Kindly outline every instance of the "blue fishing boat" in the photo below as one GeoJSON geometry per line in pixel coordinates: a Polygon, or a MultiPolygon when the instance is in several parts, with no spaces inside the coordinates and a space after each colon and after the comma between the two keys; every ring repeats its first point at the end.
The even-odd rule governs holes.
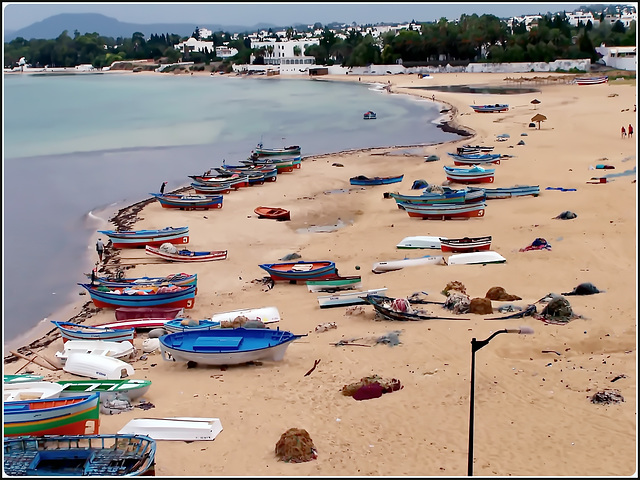
{"type": "Polygon", "coordinates": [[[260,264],[259,267],[266,271],[270,276],[273,281],[286,281],[295,282],[328,278],[337,276],[337,269],[334,262],[330,261],[317,261],[313,262],[301,261],[296,262],[277,263],[267,264],[260,264]]]}
{"type": "Polygon", "coordinates": [[[99,308],[138,307],[163,306],[166,307],[193,308],[195,302],[196,286],[194,285],[183,286],[159,287],[151,285],[149,286],[135,286],[124,288],[113,288],[102,286],[93,286],[89,284],[77,283],[88,291],[95,306],[99,308]]]}
{"type": "MultiPolygon", "coordinates": [[[[163,277],[140,277],[124,278],[124,271],[119,271],[115,277],[106,277],[100,276],[94,277],[94,283],[110,287],[125,287],[135,285],[157,285],[155,286],[170,285],[184,286],[191,285],[197,285],[197,274],[178,273],[174,274],[170,274],[163,277]]],[[[92,278],[90,274],[86,274],[88,278],[92,278]]]]}
{"type": "Polygon", "coordinates": [[[10,476],[31,476],[38,477],[55,476],[59,477],[80,476],[155,476],[155,464],[156,442],[150,437],[143,435],[117,434],[102,434],[100,435],[66,435],[24,436],[4,439],[4,472],[10,476]]]}
{"type": "Polygon", "coordinates": [[[214,321],[207,319],[175,318],[177,319],[170,320],[164,323],[163,327],[166,331],[171,333],[175,332],[194,331],[198,330],[199,331],[215,328],[220,328],[221,324],[219,321],[214,321]]]}
{"type": "Polygon", "coordinates": [[[107,235],[111,241],[113,248],[143,248],[147,245],[151,245],[158,246],[164,243],[185,244],[189,242],[189,226],[182,227],[166,227],[162,229],[150,229],[131,231],[99,230],[98,232],[107,235]]]}
{"type": "Polygon", "coordinates": [[[495,199],[511,198],[513,197],[530,195],[536,197],[540,195],[540,189],[539,185],[515,185],[517,186],[498,188],[485,188],[486,200],[495,199]]]}
{"type": "Polygon", "coordinates": [[[496,104],[492,105],[488,105],[469,105],[473,110],[478,113],[486,113],[505,112],[509,110],[509,104],[496,104]]]}
{"type": "Polygon", "coordinates": [[[149,193],[161,204],[162,208],[171,208],[183,210],[193,210],[200,209],[207,210],[215,208],[222,208],[223,204],[223,196],[219,194],[210,195],[196,194],[183,195],[181,194],[167,194],[149,193]]]}
{"type": "Polygon", "coordinates": [[[465,165],[488,164],[500,164],[501,154],[482,153],[468,154],[456,154],[448,152],[448,155],[452,157],[455,165],[465,165]]]}
{"type": "Polygon", "coordinates": [[[193,362],[204,365],[234,365],[257,361],[278,361],[282,360],[288,347],[293,341],[307,335],[298,335],[278,329],[274,330],[266,328],[224,328],[199,331],[190,331],[172,333],[159,337],[163,361],[176,361],[193,362]]]}
{"type": "Polygon", "coordinates": [[[123,341],[128,341],[132,343],[135,335],[135,328],[117,329],[78,324],[70,322],[52,321],[50,322],[57,327],[61,334],[64,343],[70,340],[100,340],[120,342],[123,341]]]}
{"type": "Polygon", "coordinates": [[[373,177],[369,177],[362,175],[358,175],[350,178],[350,185],[360,185],[364,186],[375,185],[379,185],[397,183],[402,181],[404,175],[391,176],[381,177],[377,176],[373,177]]]}

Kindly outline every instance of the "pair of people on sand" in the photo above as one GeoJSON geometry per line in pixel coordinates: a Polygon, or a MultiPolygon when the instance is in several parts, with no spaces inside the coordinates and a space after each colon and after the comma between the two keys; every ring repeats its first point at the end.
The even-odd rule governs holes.
{"type": "MultiPolygon", "coordinates": [[[[629,124],[628,127],[628,137],[631,138],[632,138],[633,132],[633,128],[631,124],[629,124]]],[[[627,131],[624,126],[622,126],[621,131],[621,138],[623,138],[627,137],[627,131]]]]}

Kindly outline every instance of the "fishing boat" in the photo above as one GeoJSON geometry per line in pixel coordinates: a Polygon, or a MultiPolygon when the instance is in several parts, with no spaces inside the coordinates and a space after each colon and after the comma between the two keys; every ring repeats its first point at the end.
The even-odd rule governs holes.
{"type": "Polygon", "coordinates": [[[416,204],[401,202],[401,206],[405,210],[409,217],[413,217],[423,219],[439,220],[454,219],[466,219],[478,217],[483,217],[486,204],[481,202],[458,204],[416,204]]]}
{"type": "Polygon", "coordinates": [[[330,261],[317,261],[313,262],[301,261],[296,262],[275,263],[267,264],[260,264],[259,267],[266,271],[270,276],[273,281],[289,281],[295,283],[302,281],[321,279],[337,276],[337,270],[334,262],[330,261]]]}
{"type": "Polygon", "coordinates": [[[22,382],[11,384],[7,384],[3,385],[3,402],[9,402],[27,400],[53,398],[58,398],[62,392],[63,388],[59,385],[57,383],[45,381],[34,381],[32,382],[22,382]]]}
{"type": "Polygon", "coordinates": [[[193,308],[195,301],[196,285],[162,287],[152,286],[138,286],[123,288],[113,288],[102,286],[93,286],[89,284],[79,284],[88,291],[95,306],[99,308],[140,307],[162,306],[169,307],[187,308],[188,309],[193,308]]]}
{"type": "Polygon", "coordinates": [[[398,208],[402,209],[401,203],[441,204],[465,203],[466,190],[462,189],[457,190],[447,191],[443,193],[424,193],[417,195],[400,194],[395,192],[390,192],[389,196],[395,200],[398,208]]]}
{"type": "Polygon", "coordinates": [[[27,400],[4,402],[3,407],[4,437],[10,437],[26,435],[34,436],[45,435],[87,435],[99,433],[99,393],[92,393],[73,397],[27,400]]]}
{"type": "Polygon", "coordinates": [[[458,166],[471,165],[499,164],[500,163],[501,154],[485,154],[481,153],[475,154],[457,154],[447,153],[454,159],[454,164],[458,166]]]}
{"type": "Polygon", "coordinates": [[[100,230],[98,232],[107,235],[112,243],[113,248],[119,249],[122,248],[140,248],[149,245],[161,245],[162,243],[185,244],[189,242],[189,226],[182,227],[166,227],[162,229],[153,230],[149,229],[144,230],[130,231],[100,230]]]}
{"type": "MultiPolygon", "coordinates": [[[[178,273],[174,274],[170,274],[163,277],[141,277],[125,278],[121,269],[115,277],[106,277],[102,276],[94,277],[94,283],[110,287],[124,287],[134,285],[157,285],[155,286],[171,285],[184,286],[197,284],[197,274],[178,273]]],[[[92,278],[90,274],[86,274],[88,278],[92,278]]]]}
{"type": "Polygon", "coordinates": [[[255,320],[260,321],[265,324],[278,322],[281,320],[281,316],[277,307],[273,306],[268,306],[266,307],[251,308],[245,309],[240,309],[229,311],[216,313],[212,315],[211,320],[214,322],[218,322],[223,323],[232,321],[239,317],[244,317],[250,320],[255,320]]]}
{"type": "Polygon", "coordinates": [[[479,251],[481,252],[462,253],[450,255],[445,261],[449,265],[472,264],[480,264],[505,263],[506,259],[498,253],[494,251],[479,251]]]}
{"type": "Polygon", "coordinates": [[[301,154],[301,147],[297,145],[293,145],[280,148],[267,148],[263,146],[262,142],[256,146],[253,152],[259,156],[277,156],[288,155],[288,156],[301,154]]]}
{"type": "Polygon", "coordinates": [[[463,154],[486,153],[492,152],[494,150],[494,146],[480,145],[474,145],[474,146],[466,144],[456,148],[456,152],[461,155],[463,154]]]}
{"type": "Polygon", "coordinates": [[[207,330],[209,329],[221,327],[221,323],[217,321],[213,321],[205,319],[177,318],[164,323],[163,328],[169,333],[185,331],[207,330]]]}
{"type": "Polygon", "coordinates": [[[103,380],[103,379],[116,380],[127,378],[134,374],[134,369],[132,365],[115,357],[103,355],[97,355],[90,353],[72,353],[67,359],[63,367],[63,371],[79,376],[103,380]]]}
{"type": "Polygon", "coordinates": [[[401,249],[441,249],[441,239],[447,237],[425,236],[410,236],[402,239],[396,246],[396,248],[401,249]]]}
{"type": "Polygon", "coordinates": [[[34,382],[41,381],[45,378],[41,375],[27,374],[4,374],[3,379],[3,384],[13,384],[27,382],[34,382]]]}
{"type": "Polygon", "coordinates": [[[60,331],[64,344],[70,340],[102,340],[118,342],[125,341],[132,343],[135,335],[135,329],[131,328],[114,329],[98,326],[87,326],[69,322],[51,321],[60,331]]]}
{"type": "Polygon", "coordinates": [[[8,476],[57,477],[94,476],[106,477],[155,476],[155,463],[156,443],[152,438],[142,435],[112,434],[86,435],[72,435],[24,436],[4,439],[4,471],[8,476]]]}
{"type": "Polygon", "coordinates": [[[229,172],[234,172],[242,174],[249,174],[253,172],[258,172],[262,173],[264,177],[264,181],[276,181],[278,172],[277,167],[273,164],[254,164],[248,165],[244,164],[238,165],[230,165],[223,163],[223,167],[216,167],[216,170],[221,174],[229,172]]]}
{"type": "Polygon", "coordinates": [[[331,293],[344,290],[354,290],[362,287],[361,275],[343,276],[336,275],[335,277],[329,277],[325,279],[315,280],[310,280],[306,281],[307,288],[311,292],[327,292],[331,293]]]}
{"type": "Polygon", "coordinates": [[[486,104],[488,105],[469,105],[473,110],[478,113],[488,113],[505,112],[509,110],[509,104],[496,104],[492,105],[486,104]]]}
{"type": "Polygon", "coordinates": [[[368,295],[363,298],[365,302],[373,306],[376,312],[386,319],[390,320],[401,321],[441,320],[471,320],[467,318],[445,317],[430,315],[415,311],[406,308],[408,302],[398,302],[397,299],[381,295],[368,295]]]}
{"type": "Polygon", "coordinates": [[[192,194],[188,195],[172,194],[165,194],[149,193],[161,204],[162,208],[170,208],[184,210],[198,210],[196,209],[208,210],[214,208],[218,209],[223,207],[223,195],[212,195],[192,194]]]}
{"type": "Polygon", "coordinates": [[[133,344],[128,341],[115,341],[93,340],[68,340],[64,345],[64,349],[55,353],[55,357],[64,365],[70,355],[77,353],[83,353],[101,356],[108,356],[119,359],[126,358],[131,358],[135,351],[133,344]]]}
{"type": "Polygon", "coordinates": [[[100,394],[100,400],[102,404],[106,400],[113,399],[116,395],[121,398],[125,398],[130,401],[136,400],[147,393],[152,383],[150,380],[134,379],[97,379],[93,380],[60,380],[56,382],[61,388],[60,397],[76,396],[82,394],[95,392],[100,394]]]}
{"type": "Polygon", "coordinates": [[[289,157],[283,157],[270,157],[264,158],[252,157],[249,159],[242,162],[249,166],[251,165],[256,166],[275,166],[278,174],[292,172],[296,169],[301,168],[301,156],[289,157]]]}
{"type": "MultiPolygon", "coordinates": [[[[245,176],[247,179],[247,185],[244,186],[260,185],[264,184],[265,180],[265,174],[258,170],[250,170],[246,169],[241,171],[239,170],[232,170],[225,168],[219,167],[215,169],[217,170],[220,178],[229,177],[234,178],[238,176],[245,176]]],[[[277,174],[277,167],[276,172],[277,174]]]]}
{"type": "MultiPolygon", "coordinates": [[[[244,174],[235,173],[231,175],[219,175],[203,178],[200,180],[195,180],[194,183],[205,187],[214,187],[222,185],[231,187],[234,190],[249,186],[249,174],[244,174]]],[[[194,176],[189,176],[190,178],[194,178],[194,176]]]]}
{"type": "Polygon", "coordinates": [[[382,295],[386,292],[387,288],[380,288],[376,289],[372,289],[361,291],[343,293],[328,295],[318,296],[317,299],[320,308],[326,308],[348,306],[363,304],[366,304],[363,297],[370,294],[375,295],[382,295]]]}
{"type": "Polygon", "coordinates": [[[369,186],[374,185],[380,185],[396,183],[403,181],[404,174],[400,175],[381,177],[377,176],[373,177],[369,177],[362,175],[355,176],[350,178],[350,184],[353,185],[369,186]]]}
{"type": "Polygon", "coordinates": [[[463,183],[493,183],[494,180],[495,168],[486,168],[478,165],[474,165],[470,168],[458,167],[453,167],[443,166],[448,180],[452,182],[463,183]]]}
{"type": "Polygon", "coordinates": [[[441,238],[441,252],[448,252],[461,253],[482,251],[490,249],[492,237],[490,236],[484,236],[480,237],[446,238],[441,238]]]}
{"type": "Polygon", "coordinates": [[[155,440],[180,441],[190,442],[193,441],[207,441],[214,440],[222,430],[221,420],[217,418],[201,417],[169,417],[167,418],[136,418],[131,420],[118,431],[118,434],[126,434],[145,435],[155,440]]]}
{"type": "Polygon", "coordinates": [[[264,218],[273,219],[281,221],[285,221],[290,220],[290,211],[279,207],[275,207],[260,206],[254,209],[254,211],[258,216],[260,218],[264,218]]]}
{"type": "Polygon", "coordinates": [[[535,197],[539,196],[540,192],[540,188],[539,185],[517,185],[512,187],[492,188],[486,188],[485,191],[487,200],[494,199],[500,199],[531,195],[535,197]]]}
{"type": "Polygon", "coordinates": [[[415,258],[406,258],[398,260],[377,262],[372,265],[372,272],[377,273],[384,273],[386,272],[400,270],[406,267],[420,266],[423,265],[435,265],[444,263],[444,257],[440,256],[424,255],[426,256],[415,258]]]}
{"type": "Polygon", "coordinates": [[[364,113],[363,118],[363,119],[367,120],[368,119],[376,119],[377,117],[376,113],[372,111],[368,111],[364,113]]]}
{"type": "Polygon", "coordinates": [[[266,328],[249,329],[241,328],[226,328],[197,331],[172,333],[159,337],[162,357],[164,361],[174,361],[193,362],[204,365],[233,365],[246,363],[254,361],[278,361],[282,360],[288,347],[293,341],[307,335],[296,335],[290,332],[278,329],[274,330],[266,328]]]}
{"type": "Polygon", "coordinates": [[[171,319],[175,318],[183,313],[183,309],[180,307],[152,306],[136,306],[124,307],[115,308],[115,317],[117,321],[142,319],[151,318],[171,319]]]}
{"type": "Polygon", "coordinates": [[[157,248],[150,246],[146,246],[145,250],[147,254],[164,259],[165,260],[176,262],[204,262],[220,260],[225,260],[228,254],[227,250],[201,251],[193,251],[186,249],[179,250],[171,244],[164,244],[157,248]]]}
{"type": "Polygon", "coordinates": [[[228,181],[213,185],[209,185],[199,182],[192,182],[190,185],[194,190],[196,194],[207,194],[211,195],[222,194],[227,194],[234,190],[233,186],[231,181],[228,181]]]}
{"type": "Polygon", "coordinates": [[[578,77],[574,79],[574,82],[578,85],[589,85],[607,83],[608,81],[608,76],[595,76],[593,77],[578,77]]]}
{"type": "Polygon", "coordinates": [[[163,328],[164,326],[171,319],[161,318],[141,318],[139,319],[125,320],[103,323],[95,326],[107,328],[117,329],[124,328],[122,329],[134,328],[138,332],[148,331],[157,328],[163,328]]]}

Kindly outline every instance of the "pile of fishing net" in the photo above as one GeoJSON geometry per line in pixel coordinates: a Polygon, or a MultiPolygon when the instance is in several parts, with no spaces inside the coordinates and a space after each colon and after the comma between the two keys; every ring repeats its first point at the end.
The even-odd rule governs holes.
{"type": "Polygon", "coordinates": [[[381,397],[383,393],[389,393],[403,388],[400,381],[394,378],[389,379],[385,379],[376,374],[371,376],[363,377],[357,382],[342,387],[341,393],[346,396],[351,396],[356,400],[362,400],[381,397]]]}
{"type": "Polygon", "coordinates": [[[275,453],[279,460],[286,462],[298,463],[310,461],[317,458],[317,452],[309,434],[305,429],[295,428],[291,428],[282,434],[275,447],[275,453]]]}

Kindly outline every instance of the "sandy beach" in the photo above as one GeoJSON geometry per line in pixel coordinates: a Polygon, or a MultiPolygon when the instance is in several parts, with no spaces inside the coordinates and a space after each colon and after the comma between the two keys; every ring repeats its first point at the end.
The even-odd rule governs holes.
{"type": "MultiPolygon", "coordinates": [[[[185,311],[193,319],[211,318],[212,313],[274,305],[283,319],[270,327],[308,335],[290,345],[282,361],[219,368],[164,361],[158,351],[141,358],[144,333],[136,337],[135,377],[153,381],[145,400],[155,407],[100,416],[100,433],[115,433],[133,418],[187,416],[220,418],[223,430],[213,442],[157,441],[156,476],[467,476],[472,338],[484,339],[500,329],[533,328],[533,335],[500,335],[476,353],[475,385],[474,476],[633,476],[637,474],[637,229],[636,138],[621,138],[620,127],[637,124],[635,81],[580,86],[558,81],[518,82],[541,92],[512,95],[474,94],[412,89],[417,86],[483,85],[515,86],[504,78],[564,77],[531,72],[522,74],[435,74],[429,80],[410,75],[370,77],[328,76],[328,80],[390,84],[391,93],[420,96],[440,103],[449,126],[473,133],[455,143],[406,148],[384,148],[304,158],[300,170],[277,175],[279,180],[225,194],[223,209],[204,211],[165,210],[154,200],[120,211],[120,224],[139,230],[189,225],[191,250],[228,250],[228,260],[196,264],[144,263],[144,250],[107,251],[107,268],[139,263],[127,271],[128,277],[161,276],[179,272],[198,273],[198,290],[194,308],[185,311]],[[277,283],[270,289],[260,280],[267,274],[257,265],[276,262],[293,252],[306,261],[333,260],[341,275],[362,275],[363,289],[386,288],[389,297],[404,297],[426,291],[430,300],[444,302],[447,283],[461,282],[471,298],[483,297],[496,285],[522,300],[508,302],[492,301],[493,315],[463,314],[456,320],[396,322],[376,318],[373,307],[322,309],[304,284],[277,283]],[[447,153],[464,144],[494,145],[496,153],[513,156],[500,160],[492,187],[540,185],[540,196],[489,200],[483,217],[466,220],[423,220],[408,217],[384,192],[419,193],[410,186],[419,178],[438,185],[446,181],[443,165],[454,165],[447,153]],[[381,274],[371,272],[373,263],[440,253],[432,250],[398,250],[395,245],[406,236],[460,237],[492,235],[492,248],[507,259],[503,265],[424,265],[381,274]],[[548,294],[569,292],[585,281],[594,284],[602,293],[567,296],[576,318],[565,324],[548,323],[532,317],[490,321],[501,305],[534,305],[548,294]],[[316,447],[317,459],[301,463],[280,462],[273,451],[281,435],[290,428],[306,429],[316,447]],[[399,380],[403,388],[363,402],[341,394],[342,387],[372,375],[399,380]],[[405,174],[401,184],[361,187],[349,186],[349,177],[405,174]],[[261,205],[282,207],[292,212],[288,223],[258,218],[253,209],[261,205]],[[469,105],[509,103],[508,113],[476,114],[469,105]],[[596,392],[618,392],[625,401],[605,404],[590,401],[596,392]],[[370,340],[398,330],[400,345],[391,346],[370,340]],[[519,251],[538,238],[546,238],[551,250],[519,251]],[[537,112],[548,118],[538,126],[528,126],[537,112]],[[316,326],[332,322],[338,327],[316,333],[316,326]],[[572,220],[554,218],[566,210],[577,214],[572,220]],[[363,346],[334,344],[358,338],[363,346]],[[607,183],[588,183],[606,174],[607,183]],[[426,155],[438,155],[439,161],[425,162],[426,155]],[[499,134],[509,134],[507,141],[497,142],[499,134]],[[600,163],[614,169],[594,169],[600,163]]],[[[92,325],[116,320],[112,309],[94,310],[88,296],[80,296],[77,304],[69,307],[69,315],[92,325]]],[[[5,351],[4,373],[33,372],[55,381],[75,376],[9,357],[5,351]]],[[[52,360],[63,341],[55,332],[28,345],[38,355],[52,360]]],[[[431,314],[451,317],[456,315],[436,304],[423,306],[431,314]]]]}

